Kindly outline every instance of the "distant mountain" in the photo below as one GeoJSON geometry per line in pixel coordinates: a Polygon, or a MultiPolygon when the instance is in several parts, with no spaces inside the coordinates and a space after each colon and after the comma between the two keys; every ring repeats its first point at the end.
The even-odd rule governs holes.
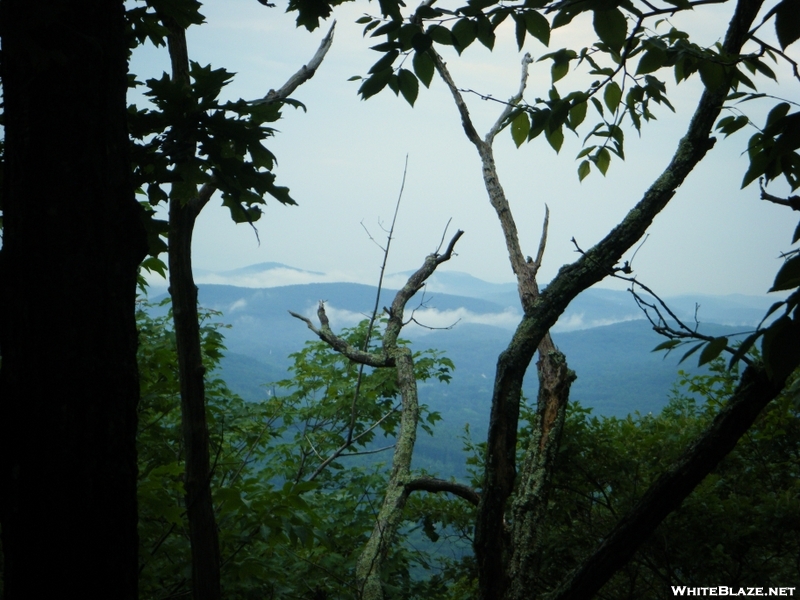
{"type": "MultiPolygon", "coordinates": [[[[506,347],[521,316],[514,284],[490,284],[460,272],[439,272],[409,304],[407,314],[423,325],[447,329],[430,329],[411,324],[402,333],[418,349],[432,348],[442,351],[457,365],[450,385],[428,382],[420,385],[420,400],[443,415],[435,437],[419,436],[419,459],[425,467],[447,465],[442,471],[463,475],[463,463],[458,440],[468,423],[474,440],[485,438],[497,355],[506,347]]],[[[650,352],[661,340],[635,305],[628,292],[591,288],[578,297],[562,317],[552,335],[578,377],[570,395],[596,414],[623,417],[631,412],[656,413],[665,405],[680,368],[697,373],[696,360],[678,366],[679,352],[668,355],[650,352]]],[[[352,326],[369,315],[375,303],[375,287],[354,283],[316,283],[259,288],[201,283],[198,292],[201,306],[222,312],[221,321],[233,327],[224,331],[228,353],[222,363],[222,375],[232,389],[247,399],[263,398],[274,391],[263,385],[289,377],[290,355],[315,336],[303,322],[289,316],[289,309],[315,320],[318,303],[323,299],[333,330],[352,326]]],[[[667,300],[677,316],[693,324],[696,301],[700,306],[697,313],[703,332],[713,335],[730,334],[755,326],[771,302],[766,298],[742,296],[683,296],[667,300]]],[[[261,278],[268,272],[311,274],[272,262],[214,275],[223,280],[245,277],[261,278]]],[[[537,388],[536,371],[532,364],[523,389],[528,400],[534,400],[537,388]]],[[[384,288],[378,306],[388,306],[396,291],[384,288]]],[[[404,274],[387,277],[388,284],[401,285],[404,274]]]]}
{"type": "MultiPolygon", "coordinates": [[[[426,293],[441,314],[442,295],[485,300],[494,304],[493,308],[487,312],[498,316],[491,324],[513,330],[519,319],[520,311],[516,284],[487,282],[462,272],[443,270],[435,272],[426,284],[426,293]]],[[[755,326],[774,300],[766,296],[730,295],[726,296],[692,295],[664,298],[679,318],[693,322],[695,315],[695,305],[700,305],[696,315],[701,323],[712,323],[736,326],[755,326]]],[[[645,318],[628,292],[598,288],[591,288],[576,298],[555,326],[553,331],[572,331],[645,318]]],[[[197,280],[202,284],[230,284],[238,287],[271,289],[298,284],[320,284],[341,285],[331,281],[331,277],[323,273],[303,270],[279,263],[269,262],[221,272],[197,271],[197,280]]],[[[387,286],[398,289],[408,277],[410,271],[387,276],[387,286]]],[[[454,317],[458,308],[449,303],[449,309],[454,317]]],[[[321,297],[336,302],[335,297],[331,295],[321,297]]],[[[441,321],[447,316],[439,314],[441,321]]],[[[372,298],[374,291],[367,294],[372,298]]]]}
{"type": "MultiPolygon", "coordinates": [[[[215,273],[224,277],[228,276],[251,275],[261,273],[272,270],[282,269],[315,275],[325,275],[320,272],[303,270],[276,262],[265,262],[247,266],[240,268],[215,273]]],[[[212,274],[208,271],[201,271],[195,274],[212,274]]]]}
{"type": "MultiPolygon", "coordinates": [[[[637,320],[626,302],[630,302],[629,294],[608,290],[589,290],[578,298],[564,317],[571,326],[553,332],[556,344],[565,351],[569,364],[580,376],[573,389],[573,396],[602,414],[622,416],[632,411],[657,412],[665,402],[668,390],[677,377],[677,353],[665,359],[663,353],[654,354],[650,351],[662,340],[645,320],[637,320]],[[577,324],[611,323],[607,325],[576,329],[577,324]]],[[[237,390],[250,398],[267,392],[258,385],[284,377],[291,362],[287,356],[315,337],[305,324],[289,315],[289,310],[304,314],[315,321],[318,302],[323,299],[333,329],[351,327],[368,315],[374,304],[375,287],[352,283],[322,283],[260,289],[208,284],[199,286],[201,306],[222,312],[222,321],[233,326],[225,331],[226,343],[232,357],[225,362],[226,376],[234,377],[237,390]]],[[[458,296],[425,290],[408,305],[417,307],[414,318],[425,325],[451,328],[444,330],[432,330],[409,325],[403,333],[420,348],[442,349],[456,364],[457,370],[453,382],[443,396],[462,396],[458,411],[485,416],[491,391],[497,354],[506,346],[519,319],[519,313],[494,302],[474,297],[458,296]]],[[[714,311],[724,319],[733,314],[762,314],[747,298],[703,297],[703,310],[714,311]]],[[[703,329],[710,333],[734,333],[736,329],[710,324],[703,329]]],[[[378,306],[388,305],[395,291],[384,290],[378,306]]],[[[531,397],[536,393],[535,371],[531,369],[531,383],[525,387],[531,397]]],[[[676,312],[690,310],[688,302],[676,304],[676,312]]]]}

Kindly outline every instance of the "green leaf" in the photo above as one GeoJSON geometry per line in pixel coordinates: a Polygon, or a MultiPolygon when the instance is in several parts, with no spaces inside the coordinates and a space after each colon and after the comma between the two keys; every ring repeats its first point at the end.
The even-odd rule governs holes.
{"type": "Polygon", "coordinates": [[[800,254],[792,257],[783,264],[776,276],[773,285],[768,292],[770,292],[793,289],[800,286],[800,254]]]}
{"type": "Polygon", "coordinates": [[[545,130],[545,135],[548,142],[554,150],[555,150],[557,154],[560,150],[564,140],[564,136],[562,127],[560,126],[552,131],[545,130]]]}
{"type": "Polygon", "coordinates": [[[397,75],[393,72],[388,81],[387,86],[394,92],[396,96],[400,93],[399,79],[397,75]]]}
{"type": "Polygon", "coordinates": [[[490,50],[492,50],[495,42],[495,37],[494,28],[491,22],[487,18],[483,17],[477,19],[477,27],[476,34],[479,41],[490,50]]]}
{"type": "Polygon", "coordinates": [[[579,165],[578,170],[579,182],[589,175],[591,169],[589,160],[584,160],[579,165]]]}
{"type": "Polygon", "coordinates": [[[724,85],[726,80],[724,67],[720,64],[716,62],[708,60],[703,60],[698,65],[699,74],[702,81],[706,88],[710,91],[715,91],[724,85]]]}
{"type": "Polygon", "coordinates": [[[607,45],[618,52],[622,47],[627,37],[627,20],[622,12],[617,8],[605,10],[594,10],[593,24],[595,31],[600,39],[607,45]]]}
{"type": "Polygon", "coordinates": [[[800,345],[797,341],[800,337],[800,322],[792,319],[787,316],[782,316],[770,325],[764,333],[762,344],[762,352],[767,373],[770,378],[777,382],[782,382],[800,363],[800,345]]]}
{"type": "Polygon", "coordinates": [[[680,345],[682,341],[678,339],[671,339],[657,345],[651,352],[655,352],[663,350],[667,350],[669,351],[680,345]]]}
{"type": "Polygon", "coordinates": [[[445,27],[438,25],[432,25],[428,28],[427,33],[434,42],[444,45],[454,45],[454,38],[450,30],[445,27]]]}
{"type": "Polygon", "coordinates": [[[782,0],[775,8],[775,28],[777,37],[783,51],[791,44],[800,39],[800,18],[798,18],[798,4],[797,0],[782,0]]]}
{"type": "Polygon", "coordinates": [[[390,67],[399,55],[399,50],[392,50],[388,52],[372,66],[368,72],[370,74],[372,74],[390,67]]]}
{"type": "Polygon", "coordinates": [[[601,103],[597,98],[593,97],[592,96],[591,100],[596,110],[597,110],[601,117],[604,117],[604,111],[603,107],[601,103]]]}
{"type": "Polygon", "coordinates": [[[402,21],[396,21],[392,20],[379,27],[372,33],[370,37],[376,37],[381,35],[388,34],[399,29],[402,25],[402,21]]]}
{"type": "Polygon", "coordinates": [[[429,87],[433,77],[434,71],[434,63],[432,59],[428,54],[427,51],[421,52],[417,51],[414,55],[412,63],[414,71],[421,82],[427,87],[429,87]]]}
{"type": "Polygon", "coordinates": [[[778,81],[774,71],[765,64],[760,59],[755,59],[752,63],[756,70],[762,74],[775,81],[778,81]]]}
{"type": "Polygon", "coordinates": [[[417,53],[423,53],[432,47],[433,41],[430,36],[422,32],[418,32],[412,36],[412,46],[417,53]]]}
{"type": "Polygon", "coordinates": [[[452,33],[458,43],[458,47],[462,50],[468,47],[476,39],[477,31],[477,25],[475,21],[467,18],[462,18],[453,26],[452,33]]]}
{"type": "Polygon", "coordinates": [[[700,342],[694,346],[689,350],[685,353],[679,361],[679,364],[683,362],[690,356],[706,344],[706,342],[700,342]]]}
{"type": "Polygon", "coordinates": [[[408,103],[413,107],[419,91],[419,85],[417,77],[410,71],[401,68],[399,71],[398,76],[400,91],[408,103]]]}
{"type": "Polygon", "coordinates": [[[765,332],[763,331],[756,331],[743,340],[736,349],[729,362],[728,368],[731,369],[743,358],[753,345],[758,338],[765,332]]]}
{"type": "Polygon", "coordinates": [[[569,62],[560,62],[554,61],[551,70],[552,83],[556,82],[563,78],[568,73],[569,69],[569,62]]]}
{"type": "Polygon", "coordinates": [[[661,68],[667,62],[667,53],[663,50],[654,46],[646,51],[641,58],[638,64],[636,72],[637,75],[651,73],[661,68]]]}
{"type": "Polygon", "coordinates": [[[606,86],[604,93],[604,100],[605,104],[612,113],[616,111],[620,103],[622,96],[622,91],[619,85],[615,81],[611,81],[606,86]]]}
{"type": "Polygon", "coordinates": [[[727,137],[745,126],[749,123],[748,117],[741,115],[739,116],[728,116],[720,120],[715,128],[721,131],[727,137]]]}
{"type": "Polygon", "coordinates": [[[572,106],[569,111],[569,117],[568,122],[570,129],[574,130],[584,121],[587,111],[588,106],[586,101],[580,101],[572,106]]]}
{"type": "Polygon", "coordinates": [[[724,336],[715,338],[707,344],[701,353],[699,358],[698,367],[708,363],[719,356],[725,349],[728,343],[728,338],[724,336]]]}
{"type": "Polygon", "coordinates": [[[516,13],[512,13],[512,16],[515,22],[515,33],[516,41],[518,46],[518,50],[521,50],[524,45],[525,37],[527,33],[526,25],[525,20],[523,16],[516,13]]]}
{"type": "Polygon", "coordinates": [[[550,34],[550,26],[546,18],[538,12],[534,10],[531,10],[524,13],[525,24],[528,32],[546,46],[549,46],[550,34]]]}
{"type": "Polygon", "coordinates": [[[363,81],[358,91],[364,100],[380,92],[387,84],[393,73],[392,68],[387,68],[373,74],[371,77],[363,81]]]}
{"type": "Polygon", "coordinates": [[[594,161],[601,173],[605,176],[607,171],[610,164],[610,155],[609,151],[605,148],[598,149],[598,151],[594,159],[594,161]]]}
{"type": "Polygon", "coordinates": [[[520,147],[522,143],[526,140],[531,128],[530,120],[526,112],[522,111],[514,118],[511,124],[511,132],[512,138],[516,146],[520,147]]]}
{"type": "Polygon", "coordinates": [[[766,130],[777,123],[787,115],[791,107],[789,103],[783,102],[773,107],[768,114],[765,126],[766,130]]]}

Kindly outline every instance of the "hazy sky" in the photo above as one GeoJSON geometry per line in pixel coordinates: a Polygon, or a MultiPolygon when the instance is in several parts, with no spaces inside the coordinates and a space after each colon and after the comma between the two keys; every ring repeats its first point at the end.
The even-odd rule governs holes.
{"type": "MultiPolygon", "coordinates": [[[[415,109],[388,90],[364,102],[356,94],[359,83],[346,81],[350,76],[364,74],[380,55],[367,48],[383,40],[363,39],[355,19],[365,13],[378,14],[378,4],[359,1],[335,9],[337,23],[334,44],[317,75],[292,95],[306,105],[309,112],[287,108],[269,147],[278,156],[277,183],[290,187],[300,206],[287,208],[272,200],[257,225],[261,244],[247,225],[234,225],[218,201],[212,200],[199,219],[194,236],[194,267],[219,272],[270,260],[328,275],[331,279],[374,283],[383,256],[364,228],[383,243],[400,187],[406,154],[408,170],[388,271],[414,270],[439,243],[446,223],[466,232],[457,247],[458,256],[445,266],[493,282],[513,281],[500,228],[486,195],[476,150],[465,138],[450,94],[436,77],[430,89],[421,88],[415,109]]],[[[757,186],[738,190],[748,160],[741,154],[754,130],[748,127],[726,140],[720,139],[711,154],[691,176],[650,230],[650,237],[635,257],[634,270],[640,279],[661,293],[765,293],[779,266],[779,252],[788,248],[797,219],[789,210],[760,201],[757,186]]],[[[702,89],[697,77],[675,88],[669,74],[670,98],[678,113],[655,106],[658,121],[645,126],[640,140],[633,129],[626,129],[626,162],[614,159],[605,179],[596,171],[579,184],[575,156],[594,121],[591,108],[578,139],[571,133],[557,156],[542,137],[516,150],[507,130],[494,141],[499,175],[515,214],[525,254],[535,254],[546,202],[551,209],[551,231],[539,282],[546,283],[563,264],[576,259],[572,236],[586,249],[603,237],[629,210],[670,159],[702,89]]],[[[211,0],[202,7],[208,24],[189,29],[189,54],[194,61],[238,72],[234,82],[225,89],[226,97],[254,99],[279,86],[313,55],[329,24],[312,33],[294,28],[294,16],[284,14],[285,1],[270,10],[254,0],[211,0]]],[[[519,59],[510,18],[500,29],[493,54],[476,42],[459,58],[452,51],[444,54],[458,86],[506,99],[519,88],[519,59]]],[[[537,57],[564,46],[578,47],[594,39],[589,16],[553,33],[549,50],[529,37],[525,50],[537,57]]],[[[733,3],[699,9],[692,15],[706,45],[722,38],[733,3]]],[[[138,50],[131,67],[140,80],[160,75],[169,66],[165,48],[138,50]]],[[[500,113],[500,105],[466,95],[478,130],[482,136],[500,113]]],[[[548,93],[550,61],[533,64],[526,98],[532,100],[548,93]]],[[[798,84],[781,65],[782,97],[798,98],[798,84]]],[[[760,125],[769,105],[745,104],[760,125]]],[[[557,85],[563,94],[570,90],[572,74],[557,85]]],[[[788,187],[775,186],[774,193],[788,195],[788,187]]],[[[600,286],[625,287],[608,279],[600,286]]]]}

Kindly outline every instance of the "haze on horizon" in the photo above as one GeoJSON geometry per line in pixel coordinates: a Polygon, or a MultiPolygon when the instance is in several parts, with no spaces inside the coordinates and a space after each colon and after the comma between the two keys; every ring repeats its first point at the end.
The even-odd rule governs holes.
{"type": "MultiPolygon", "coordinates": [[[[486,197],[475,150],[465,138],[451,97],[435,77],[430,89],[421,89],[414,109],[387,90],[365,102],[357,97],[358,82],[347,82],[350,76],[364,74],[379,55],[367,49],[377,41],[362,37],[357,17],[378,11],[378,5],[355,2],[337,7],[335,41],[317,75],[292,95],[306,105],[308,112],[286,108],[276,136],[267,145],[278,156],[277,184],[289,186],[300,206],[285,207],[270,199],[257,228],[260,244],[249,225],[234,225],[218,200],[212,199],[198,221],[194,237],[194,262],[196,269],[220,272],[263,262],[278,262],[303,270],[324,272],[337,280],[376,284],[382,254],[376,243],[385,244],[385,228],[391,219],[408,155],[406,182],[387,272],[401,272],[417,268],[425,256],[436,249],[451,218],[448,237],[458,228],[467,232],[458,244],[456,258],[442,268],[464,272],[493,283],[514,281],[499,226],[486,197]]],[[[740,192],[739,185],[748,160],[741,154],[753,129],[745,129],[725,140],[721,138],[652,227],[633,264],[635,276],[664,296],[688,293],[763,295],[771,284],[796,225],[783,208],[760,201],[756,184],[740,192]]],[[[539,280],[544,285],[562,265],[576,259],[573,236],[583,249],[592,246],[620,220],[666,165],[694,107],[701,84],[696,77],[676,88],[670,78],[668,92],[677,113],[655,106],[657,121],[644,125],[641,140],[632,128],[626,130],[626,162],[614,159],[605,179],[595,171],[580,184],[576,172],[580,140],[569,135],[558,157],[542,138],[516,149],[507,131],[501,133],[494,144],[499,173],[514,211],[524,252],[535,255],[546,202],[551,212],[548,246],[539,280]]],[[[279,86],[313,55],[330,22],[311,33],[295,28],[292,16],[247,0],[211,0],[202,7],[208,23],[189,29],[189,53],[192,60],[239,73],[224,91],[226,97],[254,99],[279,86]]],[[[458,58],[453,51],[445,57],[459,87],[508,98],[519,86],[519,58],[511,26],[504,24],[493,53],[476,44],[458,58]]],[[[165,49],[148,49],[135,54],[131,68],[140,80],[158,76],[168,67],[165,49]]],[[[466,97],[481,136],[499,114],[499,104],[466,97]]],[[[727,23],[713,17],[719,6],[695,10],[703,25],[704,43],[714,43],[727,23]]],[[[526,98],[544,95],[549,84],[549,62],[533,64],[526,98]]],[[[547,52],[579,41],[563,39],[564,30],[555,30],[549,49],[529,40],[524,49],[537,58],[547,52]]],[[[626,283],[607,279],[598,285],[624,290],[626,283]]],[[[753,102],[747,109],[756,122],[764,119],[753,102]]],[[[755,81],[766,91],[777,92],[760,77],[755,81]]],[[[780,67],[779,80],[786,82],[792,77],[780,67]]],[[[581,36],[581,28],[569,27],[567,34],[581,36]]]]}

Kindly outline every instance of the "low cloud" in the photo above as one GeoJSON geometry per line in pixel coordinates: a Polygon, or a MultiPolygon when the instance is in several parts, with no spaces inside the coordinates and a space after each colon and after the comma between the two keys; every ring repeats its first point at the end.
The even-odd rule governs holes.
{"type": "MultiPolygon", "coordinates": [[[[475,313],[464,308],[449,310],[440,310],[432,308],[404,312],[406,321],[413,317],[414,321],[408,323],[405,328],[410,332],[419,333],[433,329],[444,329],[466,323],[489,325],[506,329],[514,329],[519,322],[521,313],[511,308],[499,313],[475,313]]],[[[352,327],[363,320],[369,318],[368,314],[338,308],[330,303],[325,303],[325,310],[334,331],[343,327],[352,327]]],[[[313,322],[317,322],[316,312],[317,305],[307,307],[303,314],[313,322]]]]}
{"type": "Polygon", "coordinates": [[[324,274],[279,267],[255,273],[239,274],[207,273],[196,277],[198,283],[208,284],[229,285],[248,288],[266,288],[317,283],[337,283],[350,280],[345,273],[336,272],[324,274]]]}
{"type": "Polygon", "coordinates": [[[226,312],[228,313],[232,313],[247,306],[247,301],[243,298],[241,298],[236,301],[230,305],[226,312]]]}
{"type": "MultiPolygon", "coordinates": [[[[507,329],[514,329],[519,323],[521,316],[518,310],[508,308],[501,312],[489,313],[476,313],[462,307],[457,309],[441,310],[433,308],[420,309],[413,311],[413,317],[417,324],[412,324],[414,329],[429,328],[447,328],[457,324],[466,323],[487,325],[507,329]]],[[[407,312],[407,317],[412,316],[407,312]]]]}
{"type": "Polygon", "coordinates": [[[576,313],[566,314],[561,317],[552,329],[555,333],[559,331],[564,332],[587,329],[636,320],[642,320],[644,317],[640,314],[633,314],[619,318],[593,319],[585,320],[585,313],[576,313]]]}

